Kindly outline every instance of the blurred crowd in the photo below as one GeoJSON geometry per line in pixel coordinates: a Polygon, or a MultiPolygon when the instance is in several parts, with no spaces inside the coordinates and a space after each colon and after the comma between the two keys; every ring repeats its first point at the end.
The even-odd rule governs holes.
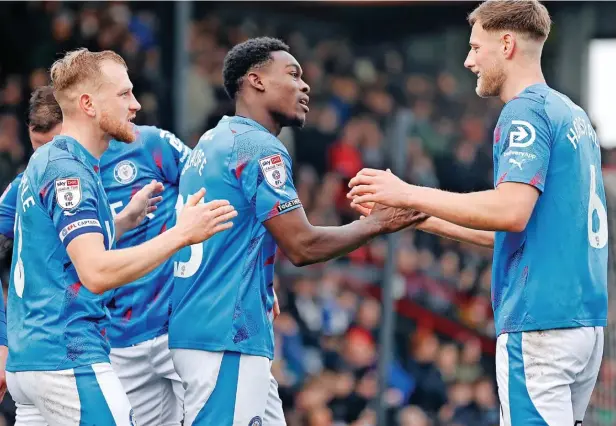
{"type": "MultiPolygon", "coordinates": [[[[311,109],[304,129],[284,129],[280,137],[294,159],[294,181],[310,221],[315,225],[339,225],[358,219],[345,198],[348,180],[363,167],[383,168],[392,166],[392,135],[402,113],[409,117],[403,130],[406,160],[399,175],[411,183],[461,192],[492,188],[492,130],[501,108],[499,101],[480,99],[474,94],[474,82],[461,79],[441,62],[417,65],[404,39],[374,46],[358,46],[328,27],[285,25],[284,15],[269,15],[267,20],[229,12],[197,10],[189,28],[185,129],[178,134],[192,147],[205,130],[215,125],[222,115],[234,113],[222,86],[222,62],[229,47],[251,36],[267,35],[283,37],[304,69],[304,79],[311,85],[311,109]]],[[[491,251],[407,230],[400,237],[395,255],[394,294],[400,307],[405,302],[412,312],[422,312],[421,318],[399,314],[386,395],[389,424],[404,426],[497,426],[500,416],[494,378],[494,328],[490,303],[491,251]],[[443,321],[454,326],[434,327],[443,321]]],[[[273,368],[290,426],[364,426],[375,425],[381,309],[378,297],[387,255],[387,240],[377,239],[343,258],[312,267],[296,268],[279,253],[276,281],[283,314],[275,321],[276,357],[273,368]]],[[[46,70],[60,52],[83,46],[93,50],[114,49],[126,59],[141,109],[137,122],[160,126],[162,105],[169,80],[161,63],[160,16],[134,3],[113,2],[104,4],[39,2],[26,4],[29,34],[20,47],[19,66],[0,61],[0,191],[26,164],[30,150],[23,122],[29,92],[48,81],[46,70]]],[[[589,415],[597,426],[616,423],[616,361],[606,358],[589,415]]],[[[5,402],[8,422],[12,411],[5,402]]],[[[14,19],[13,27],[24,24],[14,19]]]]}
{"type": "Polygon", "coordinates": [[[112,49],[121,54],[131,71],[131,78],[141,102],[140,122],[158,125],[158,95],[164,86],[160,63],[160,49],[155,43],[156,15],[147,10],[137,11],[122,3],[111,3],[104,5],[92,3],[29,2],[3,5],[3,11],[0,15],[1,33],[3,41],[0,50],[0,80],[2,90],[0,94],[0,187],[4,188],[25,165],[31,152],[25,121],[29,96],[35,88],[49,83],[48,69],[60,53],[80,47],[86,47],[92,50],[112,49]]]}

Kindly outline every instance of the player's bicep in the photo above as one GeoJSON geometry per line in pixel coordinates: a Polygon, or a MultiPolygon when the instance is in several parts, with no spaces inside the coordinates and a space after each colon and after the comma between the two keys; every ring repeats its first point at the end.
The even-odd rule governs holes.
{"type": "Polygon", "coordinates": [[[305,213],[304,209],[300,207],[285,214],[277,215],[264,221],[263,224],[268,231],[274,238],[276,242],[283,252],[288,256],[297,251],[302,244],[306,236],[310,234],[312,225],[309,222],[305,213]]]}
{"type": "Polygon", "coordinates": [[[505,182],[517,182],[533,186],[543,192],[549,164],[552,139],[550,124],[545,113],[538,104],[524,100],[513,100],[518,103],[510,107],[515,110],[511,113],[512,118],[503,130],[501,139],[503,147],[498,160],[498,169],[496,186],[505,182]]]}
{"type": "Polygon", "coordinates": [[[94,266],[98,260],[103,256],[106,249],[103,235],[99,233],[83,233],[72,238],[66,246],[67,253],[72,262],[83,285],[84,285],[92,291],[93,289],[88,285],[97,278],[91,275],[97,270],[94,266]]]}
{"type": "Polygon", "coordinates": [[[525,183],[511,182],[504,182],[495,189],[501,195],[502,205],[507,206],[507,210],[525,226],[528,222],[531,216],[539,196],[541,192],[536,187],[525,183]]]}

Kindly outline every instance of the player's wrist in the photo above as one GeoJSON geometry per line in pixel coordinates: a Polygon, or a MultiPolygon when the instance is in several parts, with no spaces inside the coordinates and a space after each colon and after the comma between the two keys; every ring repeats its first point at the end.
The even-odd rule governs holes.
{"type": "Polygon", "coordinates": [[[116,233],[116,236],[120,236],[124,234],[127,229],[127,218],[126,214],[122,211],[115,216],[114,221],[114,225],[116,233]]]}
{"type": "Polygon", "coordinates": [[[433,231],[437,230],[437,227],[435,225],[435,219],[433,216],[429,216],[424,220],[418,223],[415,227],[416,230],[418,230],[426,232],[433,231]]]}
{"type": "Polygon", "coordinates": [[[181,226],[175,226],[170,229],[164,232],[164,234],[169,241],[168,242],[175,250],[179,250],[187,246],[191,245],[190,236],[188,232],[184,230],[181,226]]]}
{"type": "Polygon", "coordinates": [[[420,202],[422,198],[423,194],[425,188],[409,184],[405,186],[402,195],[403,203],[402,208],[417,210],[421,211],[420,206],[420,202]]]}
{"type": "Polygon", "coordinates": [[[379,220],[374,216],[371,215],[366,217],[363,220],[359,221],[360,225],[367,227],[369,236],[372,238],[377,236],[386,232],[387,228],[385,223],[381,220],[379,220]]]}

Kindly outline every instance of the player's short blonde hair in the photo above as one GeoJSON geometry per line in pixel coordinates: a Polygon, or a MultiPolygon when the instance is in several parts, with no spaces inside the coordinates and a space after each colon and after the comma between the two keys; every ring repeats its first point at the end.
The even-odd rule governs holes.
{"type": "Polygon", "coordinates": [[[121,56],[111,50],[107,50],[99,52],[92,52],[85,48],[81,48],[76,50],[68,52],[62,58],[55,61],[50,70],[50,75],[56,98],[60,97],[69,90],[85,82],[92,82],[97,85],[100,81],[101,71],[100,65],[107,60],[115,62],[127,68],[125,61],[121,56]]]}
{"type": "Polygon", "coordinates": [[[485,31],[492,31],[509,30],[523,33],[535,40],[540,41],[545,41],[549,34],[551,27],[551,19],[548,11],[545,6],[536,0],[489,0],[482,3],[469,14],[468,21],[472,27],[477,21],[485,31]]]}

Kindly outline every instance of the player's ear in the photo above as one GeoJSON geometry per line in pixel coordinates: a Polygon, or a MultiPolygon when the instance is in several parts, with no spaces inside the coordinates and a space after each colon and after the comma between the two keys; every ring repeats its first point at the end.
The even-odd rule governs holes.
{"type": "Polygon", "coordinates": [[[247,76],[247,79],[250,85],[257,90],[261,92],[265,90],[265,85],[264,87],[263,81],[261,77],[258,73],[254,72],[249,72],[247,76]]]}
{"type": "Polygon", "coordinates": [[[515,36],[511,33],[506,33],[501,36],[501,50],[505,58],[506,59],[510,59],[513,53],[513,51],[516,45],[516,40],[515,36]]]}
{"type": "Polygon", "coordinates": [[[87,115],[91,117],[95,117],[96,116],[96,112],[94,108],[93,101],[93,99],[91,95],[87,93],[82,93],[79,97],[79,106],[87,115]]]}

